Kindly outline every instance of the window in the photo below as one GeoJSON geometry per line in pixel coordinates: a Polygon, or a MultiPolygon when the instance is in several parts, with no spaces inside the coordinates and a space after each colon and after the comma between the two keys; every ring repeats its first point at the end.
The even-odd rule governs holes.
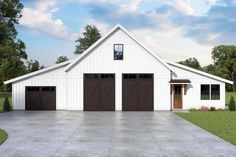
{"type": "Polygon", "coordinates": [[[40,91],[40,87],[27,87],[27,89],[26,87],[27,91],[40,91]]]}
{"type": "Polygon", "coordinates": [[[114,60],[123,60],[123,44],[114,44],[114,60]]]}
{"type": "Polygon", "coordinates": [[[209,100],[210,98],[210,85],[201,85],[201,100],[209,100]]]}
{"type": "Polygon", "coordinates": [[[210,85],[208,84],[204,84],[206,85],[201,85],[201,100],[211,100],[209,99],[214,100],[220,100],[220,85],[218,84],[214,84],[210,85]]]}
{"type": "Polygon", "coordinates": [[[137,77],[137,75],[135,74],[125,74],[123,75],[124,79],[136,79],[137,77]]]}
{"type": "Polygon", "coordinates": [[[97,74],[85,74],[85,77],[88,79],[95,79],[99,78],[99,75],[97,74]]]}
{"type": "Polygon", "coordinates": [[[151,74],[140,74],[139,77],[141,79],[152,79],[153,75],[151,74]]]}
{"type": "Polygon", "coordinates": [[[102,74],[101,77],[102,79],[106,79],[113,78],[115,76],[112,74],[102,74]]]}
{"type": "Polygon", "coordinates": [[[220,85],[211,85],[211,99],[214,100],[219,100],[220,98],[220,85]]]}
{"type": "Polygon", "coordinates": [[[42,91],[46,91],[44,92],[51,91],[55,91],[55,87],[42,87],[42,91]]]}

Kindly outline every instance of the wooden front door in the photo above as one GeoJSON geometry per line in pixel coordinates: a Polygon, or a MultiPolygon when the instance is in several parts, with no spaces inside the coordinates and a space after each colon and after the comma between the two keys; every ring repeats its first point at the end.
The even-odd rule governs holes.
{"type": "Polygon", "coordinates": [[[174,85],[174,109],[182,109],[182,85],[174,85]]]}

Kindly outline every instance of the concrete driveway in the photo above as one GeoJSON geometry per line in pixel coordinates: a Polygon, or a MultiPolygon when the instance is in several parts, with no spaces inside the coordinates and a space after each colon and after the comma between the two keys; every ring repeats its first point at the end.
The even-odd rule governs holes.
{"type": "Polygon", "coordinates": [[[182,157],[189,156],[202,156],[206,157],[226,156],[224,157],[236,156],[236,147],[184,120],[169,112],[78,112],[56,111],[38,111],[34,112],[16,111],[6,113],[0,113],[0,127],[6,130],[9,134],[9,138],[4,144],[0,146],[0,155],[4,157],[32,157],[36,156],[43,157],[85,157],[89,156],[94,157],[111,157],[115,156],[120,157],[143,157],[178,156],[182,157]]]}

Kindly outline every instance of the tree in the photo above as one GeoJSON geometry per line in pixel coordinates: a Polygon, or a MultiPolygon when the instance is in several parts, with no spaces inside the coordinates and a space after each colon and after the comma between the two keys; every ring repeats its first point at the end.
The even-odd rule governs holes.
{"type": "Polygon", "coordinates": [[[43,64],[42,67],[37,60],[29,60],[31,61],[27,61],[27,72],[33,72],[44,68],[43,64]]]}
{"type": "Polygon", "coordinates": [[[81,54],[101,37],[100,31],[95,27],[97,26],[92,25],[88,25],[84,28],[84,32],[81,34],[84,35],[77,40],[75,41],[79,43],[80,44],[76,45],[76,51],[73,53],[77,54],[81,54]]]}
{"type": "Polygon", "coordinates": [[[66,56],[59,56],[57,59],[56,64],[58,64],[66,61],[69,60],[66,56]]]}
{"type": "Polygon", "coordinates": [[[216,69],[216,75],[217,75],[226,79],[228,79],[234,82],[235,83],[231,86],[233,91],[235,92],[236,90],[236,83],[235,85],[236,79],[236,46],[230,46],[232,45],[227,46],[225,45],[221,45],[214,48],[213,47],[212,54],[212,58],[214,61],[214,65],[216,69]]]}
{"type": "Polygon", "coordinates": [[[7,86],[4,86],[3,81],[16,77],[25,73],[26,73],[24,62],[27,58],[27,55],[25,51],[25,45],[22,40],[17,39],[17,32],[14,25],[18,24],[19,19],[22,15],[21,12],[23,8],[23,5],[18,1],[20,0],[0,0],[0,91],[7,90],[7,86]]]}
{"type": "Polygon", "coordinates": [[[192,68],[199,70],[202,70],[202,68],[199,62],[196,58],[191,58],[187,59],[183,61],[177,62],[180,64],[185,65],[192,68]]]}
{"type": "Polygon", "coordinates": [[[231,96],[229,107],[230,112],[231,111],[235,111],[236,107],[235,106],[235,102],[233,97],[231,96]]]}

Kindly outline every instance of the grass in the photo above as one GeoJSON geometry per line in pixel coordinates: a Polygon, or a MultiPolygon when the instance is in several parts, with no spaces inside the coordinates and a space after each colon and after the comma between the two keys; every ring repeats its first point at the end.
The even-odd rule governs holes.
{"type": "Polygon", "coordinates": [[[0,129],[0,146],[5,140],[6,142],[6,140],[8,137],[8,135],[4,130],[0,129]]]}
{"type": "Polygon", "coordinates": [[[199,111],[195,111],[190,113],[185,113],[181,112],[175,113],[179,116],[185,119],[202,128],[208,131],[225,140],[235,145],[236,145],[236,112],[224,111],[205,112],[199,111]]]}
{"type": "Polygon", "coordinates": [[[236,102],[236,92],[226,92],[226,99],[225,97],[226,104],[230,104],[229,103],[232,95],[234,99],[236,102]]]}
{"type": "Polygon", "coordinates": [[[3,103],[6,96],[8,96],[10,104],[12,104],[12,100],[11,97],[12,99],[11,92],[0,92],[0,112],[4,111],[3,110],[3,103]]]}

